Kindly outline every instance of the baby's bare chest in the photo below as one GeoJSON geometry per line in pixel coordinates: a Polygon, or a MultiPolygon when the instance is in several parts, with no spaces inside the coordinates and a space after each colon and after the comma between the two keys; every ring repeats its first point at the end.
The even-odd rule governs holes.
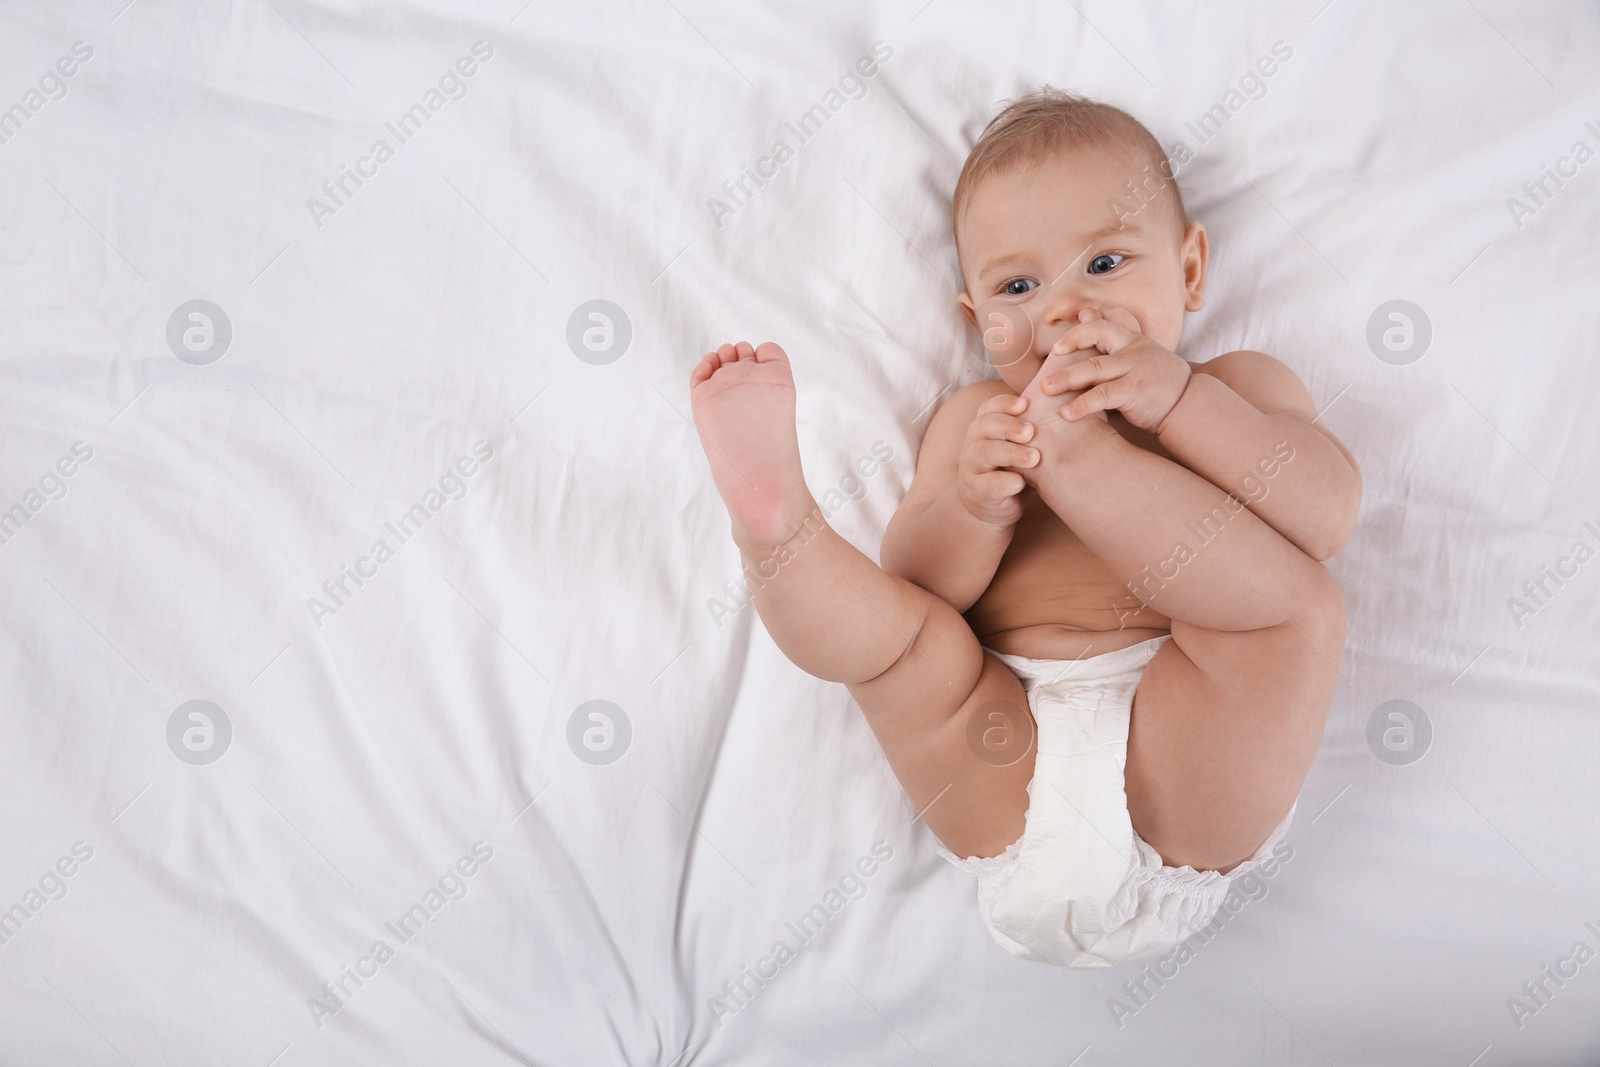
{"type": "Polygon", "coordinates": [[[1118,585],[1115,576],[1073,530],[1064,523],[1034,491],[1027,490],[1024,500],[1024,514],[1015,527],[1012,540],[985,595],[1009,602],[1058,599],[1079,593],[1090,598],[1118,585]]]}
{"type": "MultiPolygon", "coordinates": [[[[1164,628],[1169,621],[1139,601],[1085,542],[1030,488],[1023,496],[1024,511],[1013,532],[1013,538],[985,592],[966,614],[979,637],[1041,627],[1086,631],[1122,630],[1130,626],[1164,628]]],[[[1122,424],[1118,429],[1133,444],[1170,459],[1154,437],[1122,424]]]]}

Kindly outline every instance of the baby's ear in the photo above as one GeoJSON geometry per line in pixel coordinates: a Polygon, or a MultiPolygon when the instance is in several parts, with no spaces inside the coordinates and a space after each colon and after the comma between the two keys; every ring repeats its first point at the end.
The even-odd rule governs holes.
{"type": "Polygon", "coordinates": [[[968,293],[964,291],[958,295],[958,301],[962,308],[968,320],[972,325],[976,326],[975,306],[968,293]]]}
{"type": "Polygon", "coordinates": [[[1185,281],[1185,309],[1191,312],[1200,310],[1204,305],[1204,287],[1209,257],[1209,247],[1207,235],[1202,224],[1194,222],[1187,229],[1182,243],[1181,252],[1185,281]]]}

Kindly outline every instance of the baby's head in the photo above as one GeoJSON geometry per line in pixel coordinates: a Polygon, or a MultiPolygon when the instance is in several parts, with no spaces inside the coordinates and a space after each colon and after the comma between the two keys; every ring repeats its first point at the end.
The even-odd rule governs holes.
{"type": "Polygon", "coordinates": [[[959,301],[984,336],[987,354],[1009,386],[1020,394],[1062,333],[1077,323],[1082,309],[1124,308],[1135,317],[1143,333],[1168,349],[1175,349],[1182,332],[1184,312],[1201,308],[1208,248],[1203,226],[1189,222],[1164,149],[1144,126],[1120,109],[1047,87],[1010,103],[989,123],[965,163],[954,194],[951,214],[965,289],[959,301]]]}

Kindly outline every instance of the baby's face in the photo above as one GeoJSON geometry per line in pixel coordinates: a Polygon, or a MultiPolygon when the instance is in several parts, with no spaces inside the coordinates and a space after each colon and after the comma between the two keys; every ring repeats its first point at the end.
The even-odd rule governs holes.
{"type": "Polygon", "coordinates": [[[1201,308],[1207,248],[1203,227],[1196,222],[1180,233],[1169,191],[1157,195],[1131,154],[1111,148],[1080,148],[986,178],[971,194],[959,223],[960,260],[966,289],[959,300],[984,337],[987,352],[1006,384],[1019,394],[1030,382],[1055,343],[1079,318],[1081,310],[1124,308],[1138,321],[1142,333],[1173,351],[1181,338],[1184,312],[1201,308]],[[1143,209],[1124,183],[1148,183],[1143,209]]]}

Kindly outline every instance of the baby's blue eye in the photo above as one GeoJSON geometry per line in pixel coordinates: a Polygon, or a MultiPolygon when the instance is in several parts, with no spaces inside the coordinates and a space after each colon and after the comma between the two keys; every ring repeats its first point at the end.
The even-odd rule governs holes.
{"type": "Polygon", "coordinates": [[[1023,278],[1008,280],[1001,289],[1008,295],[1021,295],[1036,287],[1037,283],[1031,279],[1023,278]]]}
{"type": "Polygon", "coordinates": [[[1087,267],[1090,274],[1105,274],[1116,268],[1126,258],[1120,254],[1106,253],[1095,257],[1087,267]]]}

